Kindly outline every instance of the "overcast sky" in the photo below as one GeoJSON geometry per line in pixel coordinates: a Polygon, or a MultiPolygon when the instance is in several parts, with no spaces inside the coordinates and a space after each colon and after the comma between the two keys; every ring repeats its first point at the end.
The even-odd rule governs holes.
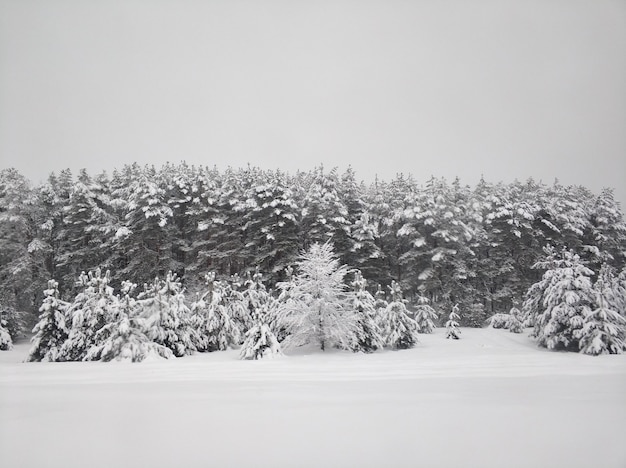
{"type": "Polygon", "coordinates": [[[165,161],[239,167],[248,163],[268,168],[309,169],[321,163],[327,167],[352,165],[361,179],[391,178],[398,172],[411,173],[421,182],[431,175],[455,177],[474,185],[482,173],[490,181],[536,178],[551,183],[556,176],[565,184],[584,184],[596,192],[603,186],[614,187],[623,207],[626,203],[626,4],[624,0],[504,0],[346,1],[250,0],[196,1],[122,0],[97,1],[73,0],[0,0],[0,167],[15,167],[36,183],[61,168],[87,168],[94,173],[133,162],[161,164],[165,161]]]}

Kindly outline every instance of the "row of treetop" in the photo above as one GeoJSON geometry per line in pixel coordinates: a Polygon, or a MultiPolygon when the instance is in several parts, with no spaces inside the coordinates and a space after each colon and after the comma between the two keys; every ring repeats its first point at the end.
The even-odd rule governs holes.
{"type": "MultiPolygon", "coordinates": [[[[471,188],[460,181],[432,177],[423,183],[401,173],[389,181],[360,182],[351,168],[344,172],[321,168],[293,174],[250,167],[224,170],[180,164],[155,167],[133,164],[95,177],[83,170],[76,174],[67,169],[50,175],[46,182],[34,186],[13,168],[0,171],[0,300],[3,310],[28,311],[35,318],[50,278],[57,280],[61,300],[71,302],[81,290],[80,273],[99,269],[111,272],[110,285],[119,291],[127,280],[141,286],[175,272],[191,301],[203,289],[206,272],[214,272],[219,281],[260,271],[269,289],[287,280],[287,271],[310,246],[331,241],[340,263],[360,271],[373,294],[378,288],[388,294],[394,281],[412,308],[425,298],[437,311],[449,311],[458,303],[462,325],[478,326],[495,313],[506,313],[515,305],[521,306],[530,287],[542,279],[548,256],[546,249],[574,254],[596,279],[604,266],[617,278],[626,263],[626,222],[610,188],[594,194],[584,187],[534,182],[493,183],[483,180],[471,188]]],[[[348,273],[346,282],[355,279],[348,273]]]]}
{"type": "MultiPolygon", "coordinates": [[[[137,294],[135,284],[124,282],[118,295],[110,285],[111,275],[98,270],[81,275],[78,283],[79,291],[71,303],[60,300],[57,281],[49,281],[27,361],[143,360],[149,358],[181,357],[196,352],[207,352],[238,348],[242,359],[255,359],[282,354],[282,349],[312,345],[324,350],[330,347],[368,353],[383,349],[407,349],[417,345],[419,333],[432,333],[439,315],[429,304],[427,298],[421,296],[412,313],[408,310],[399,284],[392,280],[389,303],[379,289],[374,297],[367,289],[366,281],[360,273],[340,264],[333,251],[331,243],[313,244],[297,261],[296,270],[288,269],[288,279],[277,284],[278,295],[267,289],[259,272],[238,283],[218,281],[214,274],[207,274],[204,293],[189,301],[177,276],[169,271],[164,279],[156,279],[137,294]]],[[[491,316],[491,326],[519,333],[529,326],[540,347],[577,351],[593,355],[622,353],[626,347],[626,319],[616,311],[626,305],[626,278],[615,277],[606,265],[595,282],[591,281],[592,271],[585,267],[577,255],[565,250],[559,253],[549,251],[542,279],[528,290],[522,309],[512,308],[508,314],[498,313],[491,316]]],[[[463,314],[457,303],[446,317],[446,338],[460,339],[459,322],[463,314]]],[[[11,349],[11,338],[0,324],[0,349],[11,349]]]]}

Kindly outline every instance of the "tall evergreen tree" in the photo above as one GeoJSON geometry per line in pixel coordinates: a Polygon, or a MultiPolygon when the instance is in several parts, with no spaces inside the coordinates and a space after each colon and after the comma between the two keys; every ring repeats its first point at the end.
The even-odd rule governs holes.
{"type": "Polygon", "coordinates": [[[593,286],[594,304],[593,309],[585,314],[584,321],[582,328],[574,332],[579,341],[580,351],[585,354],[597,355],[602,354],[622,354],[626,348],[626,318],[610,307],[612,292],[609,285],[605,283],[603,278],[599,278],[593,286]]]}
{"type": "Polygon", "coordinates": [[[40,309],[41,313],[39,321],[33,330],[35,334],[32,340],[32,346],[25,361],[56,361],[63,360],[62,346],[68,336],[68,332],[65,317],[65,310],[68,305],[59,299],[58,283],[51,279],[48,284],[48,289],[44,290],[45,298],[40,309]]]}
{"type": "Polygon", "coordinates": [[[538,344],[549,349],[559,349],[578,350],[580,331],[583,327],[585,317],[591,312],[593,305],[592,284],[590,279],[594,272],[584,265],[578,255],[563,249],[558,255],[549,251],[550,255],[546,261],[538,263],[537,267],[547,267],[540,284],[529,290],[526,305],[535,314],[533,335],[537,338],[538,344]]]}
{"type": "Polygon", "coordinates": [[[298,272],[289,284],[279,283],[281,289],[290,288],[286,300],[279,305],[279,323],[286,331],[288,335],[283,344],[287,347],[295,347],[307,344],[317,344],[322,351],[329,347],[337,347],[343,349],[352,349],[358,332],[358,317],[346,297],[346,287],[344,280],[349,268],[340,264],[334,253],[332,245],[328,242],[324,244],[315,243],[302,255],[297,263],[298,272]]]}
{"type": "Polygon", "coordinates": [[[376,303],[375,298],[366,290],[366,281],[359,270],[354,273],[354,278],[351,284],[352,288],[351,295],[353,308],[358,314],[357,340],[354,346],[354,351],[362,351],[368,353],[381,349],[385,346],[385,342],[378,324],[381,321],[377,314],[376,303]]]}

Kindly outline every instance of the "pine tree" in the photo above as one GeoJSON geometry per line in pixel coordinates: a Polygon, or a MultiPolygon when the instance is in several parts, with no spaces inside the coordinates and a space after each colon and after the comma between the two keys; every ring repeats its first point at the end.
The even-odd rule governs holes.
{"type": "Polygon", "coordinates": [[[41,313],[39,321],[33,330],[35,334],[32,340],[33,344],[26,361],[56,361],[63,360],[62,346],[68,336],[65,317],[65,310],[68,305],[59,299],[58,283],[51,279],[48,284],[48,289],[44,290],[45,298],[40,309],[41,313]]]}
{"type": "Polygon", "coordinates": [[[273,357],[278,355],[282,355],[281,347],[269,324],[272,313],[277,305],[276,301],[267,290],[262,281],[262,274],[257,270],[254,275],[249,275],[245,282],[246,290],[242,293],[247,304],[252,325],[245,334],[245,339],[240,352],[240,359],[259,359],[263,357],[273,357]]]}
{"type": "Polygon", "coordinates": [[[227,286],[220,281],[216,281],[216,277],[215,273],[210,273],[205,276],[207,291],[197,300],[192,305],[192,311],[203,318],[199,334],[204,343],[203,350],[209,352],[226,350],[230,347],[234,347],[240,344],[241,336],[241,330],[231,315],[227,298],[227,286]]]}
{"type": "Polygon", "coordinates": [[[103,326],[98,332],[103,338],[97,339],[97,343],[88,350],[84,360],[93,361],[99,360],[107,362],[113,360],[139,362],[152,357],[161,358],[170,358],[175,356],[170,349],[150,340],[143,331],[144,327],[144,319],[140,318],[137,302],[128,295],[135,285],[125,282],[123,285],[124,297],[118,300],[112,313],[112,321],[103,326]]]}
{"type": "Polygon", "coordinates": [[[359,270],[354,273],[354,278],[351,283],[352,289],[351,295],[352,299],[352,306],[358,315],[358,325],[357,340],[354,346],[354,351],[362,351],[367,353],[375,351],[384,347],[385,343],[378,325],[379,319],[377,316],[376,302],[372,295],[366,290],[366,281],[359,270]]]}
{"type": "Polygon", "coordinates": [[[78,284],[81,290],[74,299],[73,303],[66,310],[66,323],[71,324],[68,328],[68,338],[63,344],[61,351],[62,359],[68,361],[76,361],[83,360],[91,347],[98,344],[98,340],[104,338],[103,334],[98,334],[101,328],[111,320],[111,312],[115,309],[116,299],[113,289],[110,285],[110,274],[108,270],[103,276],[99,268],[86,274],[84,272],[79,276],[78,284]]]}
{"type": "Polygon", "coordinates": [[[414,347],[418,342],[418,334],[419,330],[417,322],[409,317],[405,302],[402,297],[402,292],[400,286],[394,280],[390,287],[390,291],[392,300],[386,308],[382,320],[382,327],[387,346],[393,349],[406,349],[414,347]]]}
{"type": "Polygon", "coordinates": [[[575,335],[579,340],[580,352],[591,355],[608,354],[622,354],[626,348],[626,319],[621,315],[610,307],[608,298],[611,294],[610,288],[601,277],[594,285],[593,289],[594,299],[594,309],[587,313],[584,319],[582,329],[575,331],[575,335]]]}
{"type": "Polygon", "coordinates": [[[459,339],[460,337],[459,320],[460,320],[458,303],[454,305],[448,319],[445,325],[446,327],[446,339],[459,339]]]}
{"type": "Polygon", "coordinates": [[[425,333],[427,334],[432,333],[435,327],[434,320],[438,319],[438,315],[435,311],[429,304],[429,302],[427,298],[423,296],[418,296],[418,303],[416,307],[415,315],[415,319],[418,325],[419,331],[421,333],[425,333]]]}
{"type": "Polygon", "coordinates": [[[0,320],[0,350],[8,350],[12,349],[13,345],[12,339],[6,326],[6,322],[4,320],[0,320]]]}
{"type": "Polygon", "coordinates": [[[144,291],[137,297],[142,316],[145,320],[145,333],[149,339],[170,349],[176,357],[181,357],[187,354],[191,354],[196,350],[194,344],[197,340],[193,336],[196,331],[192,330],[190,321],[191,311],[185,304],[182,286],[176,275],[169,271],[163,281],[157,277],[150,286],[146,286],[144,291]]]}
{"type": "MultiPolygon", "coordinates": [[[[540,308],[535,319],[534,334],[539,345],[551,349],[559,349],[578,350],[580,331],[583,327],[585,317],[589,314],[593,306],[593,299],[592,286],[590,278],[594,273],[583,264],[579,256],[563,249],[559,258],[554,256],[546,262],[552,266],[544,274],[541,282],[543,291],[541,297],[540,308]]],[[[531,294],[538,294],[535,290],[531,294]]]]}
{"type": "Polygon", "coordinates": [[[344,279],[349,270],[346,266],[340,265],[329,242],[322,244],[314,243],[307,251],[302,254],[297,264],[298,272],[288,284],[278,283],[281,289],[289,288],[287,299],[279,305],[279,326],[284,327],[288,335],[283,344],[287,347],[295,347],[307,344],[317,344],[322,351],[329,347],[337,347],[343,349],[352,349],[358,330],[358,316],[352,309],[346,297],[344,279]]]}

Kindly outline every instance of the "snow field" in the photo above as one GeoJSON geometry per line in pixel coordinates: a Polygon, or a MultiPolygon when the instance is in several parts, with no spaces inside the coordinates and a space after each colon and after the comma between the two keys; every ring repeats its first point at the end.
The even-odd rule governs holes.
{"type": "Polygon", "coordinates": [[[445,329],[437,329],[433,335],[422,335],[415,349],[364,354],[303,348],[275,360],[239,361],[237,350],[196,355],[174,360],[133,363],[21,363],[28,351],[28,343],[19,343],[13,351],[0,352],[0,465],[8,467],[361,467],[581,467],[625,468],[626,464],[626,355],[590,356],[541,350],[525,334],[517,335],[504,330],[462,328],[461,340],[445,340],[445,329]]]}

